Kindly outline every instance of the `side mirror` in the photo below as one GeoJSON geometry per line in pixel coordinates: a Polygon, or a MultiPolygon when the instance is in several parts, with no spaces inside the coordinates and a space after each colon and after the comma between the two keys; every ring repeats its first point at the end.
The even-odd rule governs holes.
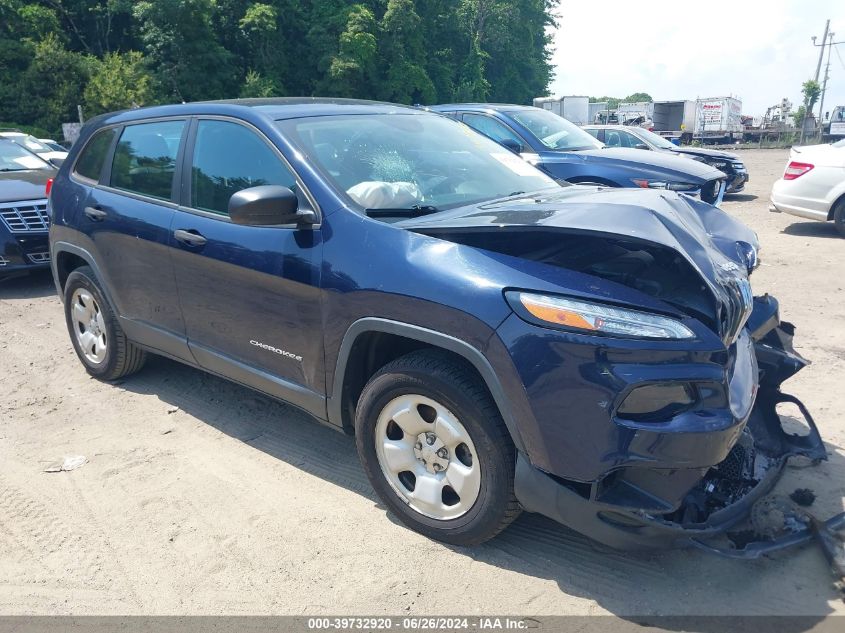
{"type": "Polygon", "coordinates": [[[264,185],[241,190],[232,195],[228,204],[228,212],[233,223],[242,225],[255,226],[269,226],[295,224],[312,224],[316,222],[316,216],[312,210],[299,210],[297,195],[289,188],[276,185],[264,185]]]}
{"type": "Polygon", "coordinates": [[[520,143],[515,140],[507,138],[509,139],[503,139],[499,141],[502,146],[513,152],[517,154],[521,154],[524,150],[524,146],[520,143]]]}
{"type": "Polygon", "coordinates": [[[634,148],[638,149],[647,150],[651,149],[646,144],[642,143],[639,143],[634,146],[634,148]]]}

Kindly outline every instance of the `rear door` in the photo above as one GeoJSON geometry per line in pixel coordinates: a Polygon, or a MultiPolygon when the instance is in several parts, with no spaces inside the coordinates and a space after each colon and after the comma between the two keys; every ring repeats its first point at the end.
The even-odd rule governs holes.
{"type": "Polygon", "coordinates": [[[238,191],[258,185],[283,185],[296,191],[301,205],[316,207],[281,154],[255,127],[231,118],[198,118],[193,122],[183,168],[181,207],[176,211],[171,230],[174,267],[190,348],[198,363],[208,369],[277,396],[325,416],[323,345],[319,284],[322,247],[320,228],[243,226],[232,223],[227,213],[229,198],[238,191]]]}
{"type": "MultiPolygon", "coordinates": [[[[76,224],[90,239],[90,246],[114,301],[123,327],[130,338],[178,358],[190,360],[169,250],[170,228],[176,206],[174,186],[176,170],[186,137],[187,118],[155,120],[129,124],[117,128],[111,151],[98,185],[91,188],[85,205],[77,217],[76,224]]],[[[86,167],[81,158],[76,167],[76,178],[86,167]]]]}

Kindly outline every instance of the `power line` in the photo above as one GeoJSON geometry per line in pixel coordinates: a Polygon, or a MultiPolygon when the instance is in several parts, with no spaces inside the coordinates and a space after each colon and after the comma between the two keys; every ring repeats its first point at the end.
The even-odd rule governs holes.
{"type": "Polygon", "coordinates": [[[834,50],[838,58],[841,65],[842,65],[843,69],[845,69],[845,62],[841,56],[839,52],[838,48],[834,48],[834,50]]]}

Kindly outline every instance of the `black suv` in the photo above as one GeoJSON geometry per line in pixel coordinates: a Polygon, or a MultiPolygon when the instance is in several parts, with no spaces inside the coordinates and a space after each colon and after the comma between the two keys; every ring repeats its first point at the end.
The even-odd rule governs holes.
{"type": "Polygon", "coordinates": [[[758,261],[755,233],[705,202],[668,190],[613,189],[560,184],[506,149],[451,118],[397,105],[341,100],[288,99],[173,105],[106,115],[88,123],[52,185],[52,266],[73,346],[88,373],[110,381],[138,370],[152,351],[289,401],[336,428],[354,434],[363,466],[385,505],[414,530],[455,544],[478,543],[502,530],[522,508],[548,515],[605,543],[628,547],[682,546],[729,529],[774,484],[789,455],[826,456],[817,431],[798,439],[783,433],[775,409],[780,383],[804,365],[790,347],[791,326],[780,327],[776,300],[752,297],[749,276],[758,261]]]}
{"type": "Polygon", "coordinates": [[[0,277],[6,277],[49,266],[47,195],[47,187],[56,172],[51,165],[33,153],[8,140],[0,138],[0,277]]]}

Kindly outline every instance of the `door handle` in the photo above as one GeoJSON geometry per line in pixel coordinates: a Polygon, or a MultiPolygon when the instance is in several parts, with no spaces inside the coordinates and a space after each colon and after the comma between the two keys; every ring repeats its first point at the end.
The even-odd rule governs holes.
{"type": "Polygon", "coordinates": [[[189,246],[198,247],[205,245],[207,243],[207,239],[196,231],[192,230],[176,229],[173,234],[176,240],[189,246]]]}
{"type": "Polygon", "coordinates": [[[91,207],[89,206],[84,208],[84,213],[90,220],[95,221],[100,221],[104,220],[108,216],[107,212],[98,207],[91,207]]]}

